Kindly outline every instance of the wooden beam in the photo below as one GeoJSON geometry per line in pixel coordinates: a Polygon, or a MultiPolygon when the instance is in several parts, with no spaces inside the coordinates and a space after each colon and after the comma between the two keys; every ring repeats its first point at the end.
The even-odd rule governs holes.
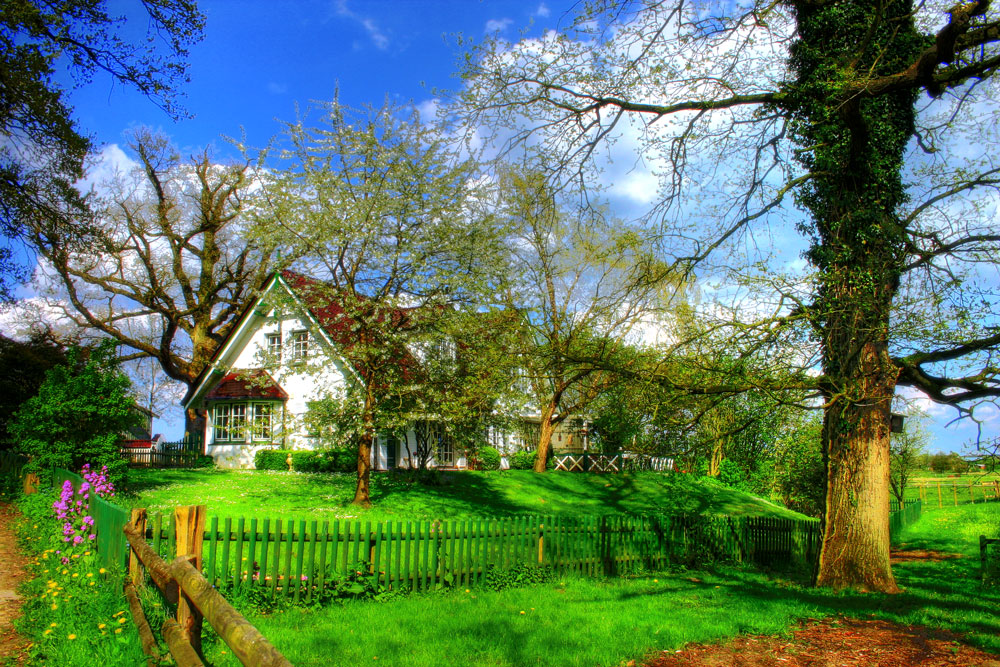
{"type": "MultiPolygon", "coordinates": [[[[196,571],[201,572],[203,553],[203,540],[206,512],[206,506],[179,506],[174,511],[176,538],[176,554],[178,558],[190,559],[196,571]]],[[[198,655],[202,655],[201,641],[202,627],[202,616],[182,593],[177,604],[177,621],[186,638],[198,655]]]]}
{"type": "Polygon", "coordinates": [[[157,649],[157,643],[143,611],[134,586],[131,582],[126,582],[124,586],[124,592],[127,599],[133,620],[138,629],[141,646],[143,651],[150,659],[150,665],[159,664],[161,658],[157,649]]]}
{"type": "Polygon", "coordinates": [[[178,586],[177,582],[173,580],[168,565],[136,532],[132,527],[126,524],[124,528],[126,538],[137,557],[149,573],[154,583],[160,590],[166,600],[173,604],[177,604],[179,599],[178,586]]]}
{"type": "Polygon", "coordinates": [[[203,667],[204,664],[192,646],[187,640],[179,624],[173,619],[167,618],[163,624],[161,631],[163,636],[178,667],[203,667]]]}
{"type": "Polygon", "coordinates": [[[183,557],[179,557],[170,564],[170,571],[186,597],[209,623],[232,650],[235,656],[247,667],[291,667],[291,663],[251,624],[225,600],[221,594],[183,557]]]}

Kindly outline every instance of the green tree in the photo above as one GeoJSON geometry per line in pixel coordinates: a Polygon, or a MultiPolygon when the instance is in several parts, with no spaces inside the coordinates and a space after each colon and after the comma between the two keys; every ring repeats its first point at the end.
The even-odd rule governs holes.
{"type": "MultiPolygon", "coordinates": [[[[487,42],[468,62],[463,106],[468,124],[511,138],[507,149],[527,140],[548,150],[560,173],[584,182],[615,139],[629,138],[639,145],[663,186],[648,219],[657,224],[682,268],[722,271],[767,292],[757,298],[770,312],[743,310],[733,318],[732,347],[760,349],[797,345],[800,368],[818,364],[822,371],[809,382],[793,373],[796,386],[810,385],[823,396],[827,486],[818,585],[896,592],[889,557],[889,416],[896,385],[914,386],[933,399],[969,411],[976,401],[1000,395],[1000,376],[991,358],[1000,343],[1000,334],[992,326],[1000,309],[995,293],[979,286],[999,250],[1000,238],[988,193],[1000,183],[993,155],[997,141],[995,70],[1000,62],[1000,18],[989,0],[978,0],[953,7],[902,0],[873,3],[860,0],[763,0],[707,6],[682,2],[588,4],[566,35],[533,40],[519,49],[501,41],[487,42]],[[767,252],[743,261],[741,255],[761,249],[759,223],[769,223],[780,238],[789,199],[805,214],[798,227],[807,242],[811,276],[775,277],[767,252]]],[[[727,391],[760,387],[734,380],[718,385],[727,391]]]]}
{"type": "MultiPolygon", "coordinates": [[[[205,19],[191,0],[156,0],[109,7],[107,0],[7,0],[0,21],[0,68],[3,72],[0,105],[0,231],[8,240],[24,238],[25,231],[39,226],[58,224],[71,228],[87,215],[86,201],[73,185],[83,174],[83,164],[94,143],[76,123],[58,75],[68,73],[76,85],[88,84],[95,74],[106,75],[119,84],[139,91],[175,118],[182,113],[175,102],[177,87],[186,80],[187,46],[199,40],[205,19]],[[147,23],[146,39],[126,40],[124,22],[137,23],[144,18],[147,23]]],[[[8,247],[0,251],[0,293],[9,299],[10,277],[24,278],[8,247]]]]}
{"type": "MultiPolygon", "coordinates": [[[[32,245],[47,265],[46,280],[37,285],[51,306],[82,330],[95,331],[128,347],[127,359],[154,358],[168,377],[191,388],[240,315],[276,268],[293,258],[287,252],[280,262],[274,245],[250,233],[255,181],[249,164],[216,165],[207,150],[186,162],[167,138],[140,127],[128,143],[139,163],[136,168],[105,183],[102,199],[90,203],[96,215],[88,224],[87,242],[81,242],[73,227],[57,223],[32,230],[32,245]]],[[[204,433],[204,415],[191,411],[186,416],[186,432],[204,433]]]]}
{"type": "Polygon", "coordinates": [[[330,314],[343,334],[338,351],[355,373],[344,394],[329,397],[339,407],[357,446],[357,487],[353,503],[369,506],[370,455],[378,432],[396,430],[420,380],[415,347],[434,333],[447,310],[457,304],[477,301],[493,270],[499,267],[499,244],[492,218],[480,208],[484,200],[477,191],[475,161],[461,159],[447,147],[440,131],[421,124],[416,115],[388,105],[363,111],[352,110],[334,101],[322,107],[321,124],[309,127],[303,119],[286,126],[287,149],[280,154],[281,165],[264,189],[270,203],[257,233],[296,257],[303,272],[320,279],[302,286],[307,302],[335,307],[330,314]]]}
{"type": "Polygon", "coordinates": [[[9,449],[13,444],[7,425],[16,411],[23,403],[37,393],[50,369],[66,362],[66,349],[46,333],[38,333],[26,341],[17,341],[0,335],[0,449],[9,449]]]}
{"type": "Polygon", "coordinates": [[[903,431],[899,433],[893,433],[891,437],[890,450],[890,487],[894,497],[901,505],[904,501],[905,492],[913,472],[918,469],[920,459],[927,447],[930,436],[923,424],[918,414],[911,414],[906,418],[903,431]]]}
{"type": "Polygon", "coordinates": [[[17,451],[30,458],[29,471],[45,475],[55,466],[77,472],[86,462],[97,467],[108,466],[109,476],[116,485],[123,481],[127,471],[127,462],[118,454],[122,434],[139,419],[128,378],[119,370],[114,343],[106,340],[93,350],[74,348],[67,353],[67,361],[49,370],[37,394],[25,401],[14,415],[8,427],[15,441],[17,451]]]}
{"type": "Polygon", "coordinates": [[[529,406],[538,409],[539,425],[534,471],[545,472],[555,428],[568,418],[585,415],[590,403],[620,380],[612,366],[628,364],[628,344],[643,324],[656,323],[654,316],[661,304],[660,289],[670,276],[646,248],[640,233],[621,222],[607,219],[587,209],[569,210],[547,183],[542,172],[511,169],[501,174],[499,211],[509,227],[510,267],[500,295],[509,310],[521,313],[519,345],[512,350],[522,367],[522,381],[529,397],[529,406]]]}

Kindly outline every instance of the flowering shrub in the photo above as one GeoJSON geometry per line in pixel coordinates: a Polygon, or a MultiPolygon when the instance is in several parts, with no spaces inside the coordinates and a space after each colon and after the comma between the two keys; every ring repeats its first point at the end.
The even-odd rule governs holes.
{"type": "MultiPolygon", "coordinates": [[[[64,481],[59,497],[52,505],[56,518],[62,521],[62,542],[71,542],[73,547],[96,539],[94,528],[94,519],[89,513],[91,494],[104,498],[112,498],[115,494],[114,485],[108,480],[108,470],[105,465],[100,472],[93,471],[89,464],[85,464],[81,472],[84,479],[78,493],[74,492],[72,484],[69,480],[64,481]]],[[[70,559],[67,550],[55,550],[63,564],[68,564],[70,559]]]]}

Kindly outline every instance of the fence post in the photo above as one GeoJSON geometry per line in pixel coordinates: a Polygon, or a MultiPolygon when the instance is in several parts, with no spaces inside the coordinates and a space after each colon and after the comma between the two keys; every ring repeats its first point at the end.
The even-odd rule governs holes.
{"type": "Polygon", "coordinates": [[[980,549],[981,571],[981,582],[984,586],[987,582],[987,547],[988,543],[985,535],[980,535],[980,549]]]}
{"type": "MultiPolygon", "coordinates": [[[[142,565],[133,549],[129,545],[129,571],[131,580],[134,587],[138,590],[144,583],[144,571],[142,565]]],[[[147,514],[146,509],[140,508],[131,509],[130,526],[145,540],[145,535],[147,519],[147,514]]]]}
{"type": "Polygon", "coordinates": [[[537,561],[539,565],[542,565],[544,561],[544,524],[540,523],[538,531],[538,544],[537,555],[538,553],[537,561]]]}
{"type": "MultiPolygon", "coordinates": [[[[192,557],[192,564],[197,571],[201,572],[203,556],[203,539],[206,511],[206,506],[183,506],[175,509],[175,528],[176,556],[192,557]]],[[[201,642],[202,616],[182,591],[177,606],[177,621],[184,636],[198,654],[202,655],[201,642]]]]}

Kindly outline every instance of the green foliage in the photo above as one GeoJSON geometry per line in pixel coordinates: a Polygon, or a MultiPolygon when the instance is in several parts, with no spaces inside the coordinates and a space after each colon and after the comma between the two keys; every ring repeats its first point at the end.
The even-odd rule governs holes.
{"type": "Polygon", "coordinates": [[[35,395],[43,382],[47,371],[56,365],[66,362],[65,348],[43,336],[35,336],[25,342],[16,341],[0,335],[0,449],[11,448],[13,444],[7,429],[7,425],[17,408],[29,398],[35,395]]]}
{"type": "MultiPolygon", "coordinates": [[[[0,199],[4,204],[0,217],[0,232],[8,238],[27,234],[27,228],[52,230],[55,226],[72,224],[62,216],[67,209],[85,219],[87,206],[74,184],[83,174],[83,162],[92,145],[88,135],[79,129],[67,100],[67,91],[90,81],[95,72],[110,76],[113,81],[142,93],[175,117],[182,114],[173,101],[177,86],[185,81],[187,47],[199,40],[205,19],[194,3],[183,0],[165,0],[154,3],[111,4],[105,0],[83,0],[54,4],[37,0],[11,0],[5,3],[0,33],[0,70],[4,71],[3,102],[0,106],[0,199]],[[132,27],[146,24],[148,31],[144,36],[132,27]]],[[[0,253],[0,293],[8,297],[11,252],[7,243],[0,253]]]]}
{"type": "Polygon", "coordinates": [[[790,509],[815,517],[820,515],[824,507],[826,478],[826,473],[822,452],[822,423],[817,415],[799,415],[786,429],[778,439],[775,450],[773,488],[777,499],[790,509]]]}
{"type": "Polygon", "coordinates": [[[493,564],[488,566],[485,577],[484,584],[487,589],[498,592],[514,588],[520,588],[526,586],[554,581],[555,574],[551,567],[545,566],[535,566],[524,563],[518,563],[510,567],[503,567],[493,564]]]}
{"type": "Polygon", "coordinates": [[[37,395],[27,400],[16,412],[9,426],[19,452],[32,458],[26,469],[44,475],[55,466],[78,471],[85,462],[97,468],[107,465],[109,479],[119,487],[127,472],[127,463],[119,454],[120,435],[138,421],[135,403],[129,392],[131,382],[117,366],[114,343],[105,341],[87,354],[79,348],[69,351],[66,364],[56,366],[48,371],[37,395]]]}
{"type": "Polygon", "coordinates": [[[478,457],[481,469],[485,471],[495,471],[500,469],[501,465],[501,456],[498,450],[491,446],[487,446],[480,449],[478,453],[478,457]]]}
{"type": "Polygon", "coordinates": [[[721,461],[718,471],[718,479],[720,483],[733,488],[743,488],[746,483],[744,471],[734,460],[728,458],[721,461]]]}
{"type": "Polygon", "coordinates": [[[215,465],[215,459],[211,456],[204,455],[202,456],[198,456],[191,467],[196,468],[213,468],[215,465]]]}
{"type": "Polygon", "coordinates": [[[60,563],[60,552],[64,547],[60,524],[55,518],[51,505],[58,496],[57,491],[46,491],[23,497],[17,502],[23,516],[17,527],[17,532],[23,547],[36,557],[28,564],[29,577],[20,590],[23,596],[22,615],[16,627],[31,644],[26,653],[30,664],[76,665],[95,664],[119,665],[145,663],[135,625],[127,615],[127,606],[123,598],[121,572],[103,569],[95,551],[82,550],[65,564],[60,563]]]}
{"type": "Polygon", "coordinates": [[[514,453],[508,457],[510,469],[515,470],[531,470],[537,457],[537,452],[533,451],[525,451],[521,450],[514,453]]]}
{"type": "Polygon", "coordinates": [[[287,459],[290,454],[292,459],[292,470],[296,472],[313,473],[348,472],[353,471],[356,464],[356,455],[352,452],[345,450],[326,450],[304,451],[273,449],[267,449],[256,452],[254,459],[254,466],[258,470],[288,471],[287,459]]]}

